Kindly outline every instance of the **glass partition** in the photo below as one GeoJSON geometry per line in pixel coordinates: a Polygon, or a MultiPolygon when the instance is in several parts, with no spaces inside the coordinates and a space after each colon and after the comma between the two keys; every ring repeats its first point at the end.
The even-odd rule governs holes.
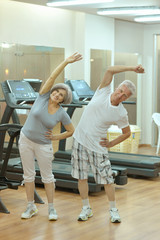
{"type": "MultiPolygon", "coordinates": [[[[153,113],[157,112],[160,113],[160,93],[159,95],[160,89],[160,80],[159,82],[160,76],[160,35],[158,34],[157,33],[154,37],[154,73],[153,90],[153,107],[152,111],[153,113]]],[[[157,145],[158,137],[158,127],[153,122],[152,133],[152,145],[155,146],[157,145]]]]}
{"type": "MultiPolygon", "coordinates": [[[[135,125],[137,124],[137,90],[136,93],[128,99],[123,103],[128,113],[129,119],[130,124],[135,125]]],[[[123,53],[115,53],[115,57],[114,59],[115,65],[125,65],[134,66],[138,65],[138,56],[137,54],[123,53]]],[[[115,75],[114,80],[114,89],[116,89],[119,84],[123,81],[126,80],[131,80],[135,85],[137,89],[137,74],[136,74],[133,72],[127,71],[129,72],[123,72],[115,75]]]]}
{"type": "MultiPolygon", "coordinates": [[[[106,70],[106,67],[111,65],[111,51],[107,50],[91,49],[90,50],[90,88],[94,91],[96,90],[99,85],[102,78],[106,70]]],[[[87,105],[83,105],[82,108],[78,108],[76,109],[74,115],[73,113],[72,121],[75,127],[77,126],[84,110],[86,106],[87,105]]],[[[68,138],[67,141],[67,149],[70,149],[72,145],[72,138],[68,138]]]]}
{"type": "MultiPolygon", "coordinates": [[[[133,82],[135,84],[136,88],[136,93],[129,98],[125,101],[124,100],[123,104],[128,113],[129,122],[131,130],[131,136],[123,142],[119,144],[119,146],[118,151],[122,152],[131,153],[140,153],[139,148],[140,141],[142,133],[141,128],[141,116],[138,116],[138,111],[139,113],[142,111],[138,110],[142,107],[138,105],[141,101],[139,101],[140,95],[142,95],[137,93],[139,93],[140,83],[139,85],[137,80],[140,76],[130,71],[126,71],[128,72],[123,72],[115,75],[114,78],[114,89],[116,89],[121,82],[125,80],[129,80],[133,82]]],[[[137,54],[131,53],[124,53],[116,52],[114,56],[114,63],[115,65],[136,66],[139,64],[139,57],[141,57],[137,54]]]]}
{"type": "MultiPolygon", "coordinates": [[[[42,84],[44,83],[51,73],[56,66],[64,60],[64,48],[60,48],[41,46],[33,46],[17,44],[7,44],[2,43],[0,46],[0,83],[6,80],[11,80],[34,79],[38,79],[42,80],[42,84]]],[[[28,114],[28,110],[23,109],[21,110],[16,110],[20,124],[24,124],[28,114]]],[[[0,119],[2,118],[6,105],[2,91],[0,86],[0,119]]],[[[56,83],[60,82],[64,82],[64,71],[56,78],[56,83]]],[[[52,132],[60,132],[60,124],[58,124],[52,132]]],[[[54,149],[58,151],[58,141],[54,141],[54,149]]]]}
{"type": "MultiPolygon", "coordinates": [[[[139,76],[133,72],[125,72],[114,75],[113,83],[113,89],[116,89],[121,82],[126,79],[130,80],[136,85],[137,89],[136,93],[131,97],[124,102],[123,103],[128,113],[129,118],[129,122],[131,126],[131,131],[132,133],[130,138],[110,149],[110,151],[130,153],[140,153],[138,147],[140,142],[141,134],[143,134],[141,131],[141,117],[136,113],[140,112],[141,106],[141,99],[140,101],[141,96],[140,92],[141,90],[141,86],[137,80],[139,76]]],[[[100,83],[108,66],[112,65],[111,64],[111,51],[105,50],[91,49],[90,53],[91,59],[91,71],[90,69],[91,75],[91,79],[90,83],[91,89],[96,90],[100,83]]],[[[128,53],[124,53],[116,52],[114,55],[114,65],[130,65],[137,66],[140,62],[140,57],[138,54],[128,53]]],[[[106,133],[108,138],[111,140],[119,135],[116,129],[111,128],[108,134],[106,133]]]]}
{"type": "MultiPolygon", "coordinates": [[[[1,66],[0,71],[0,82],[2,82],[6,80],[21,80],[25,78],[35,79],[39,79],[43,81],[43,82],[47,79],[51,72],[60,62],[64,60],[64,48],[59,48],[40,46],[32,46],[16,44],[1,44],[0,47],[0,62],[1,66]]],[[[63,73],[57,78],[57,82],[62,82],[64,81],[64,77],[63,73]]],[[[2,91],[0,93],[0,98],[3,98],[2,91]]]]}
{"type": "Polygon", "coordinates": [[[111,51],[109,50],[103,50],[95,49],[91,49],[90,52],[90,66],[91,64],[90,71],[90,85],[91,89],[95,91],[99,85],[105,73],[107,67],[111,65],[111,51]]]}

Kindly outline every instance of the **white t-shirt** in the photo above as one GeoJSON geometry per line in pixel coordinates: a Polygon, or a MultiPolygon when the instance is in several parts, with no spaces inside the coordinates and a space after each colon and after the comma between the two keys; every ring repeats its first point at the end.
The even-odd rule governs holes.
{"type": "Polygon", "coordinates": [[[73,136],[78,142],[92,151],[102,153],[107,153],[108,149],[104,147],[102,147],[99,143],[101,139],[102,138],[107,136],[107,132],[108,128],[112,125],[118,125],[119,128],[124,128],[128,126],[129,125],[128,118],[128,114],[121,102],[118,106],[113,106],[110,99],[111,97],[111,87],[110,85],[101,89],[98,88],[95,93],[92,99],[87,106],[84,111],[77,127],[75,131],[73,136]]]}

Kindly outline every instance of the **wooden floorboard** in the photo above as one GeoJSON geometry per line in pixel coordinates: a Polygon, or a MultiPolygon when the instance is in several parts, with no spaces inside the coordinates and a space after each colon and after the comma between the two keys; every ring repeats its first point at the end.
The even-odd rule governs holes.
{"type": "MultiPolygon", "coordinates": [[[[55,196],[55,205],[59,217],[58,221],[53,222],[49,222],[47,214],[48,212],[46,197],[45,192],[43,187],[37,187],[37,190],[41,198],[44,200],[45,204],[37,204],[39,211],[37,215],[28,220],[21,220],[20,215],[24,211],[26,204],[26,198],[24,186],[20,186],[18,190],[14,190],[8,189],[0,191],[0,198],[10,212],[9,214],[0,213],[0,240],[143,240],[160,239],[160,178],[132,178],[128,177],[128,184],[121,186],[116,186],[116,196],[117,204],[123,223],[117,224],[110,223],[109,216],[109,205],[104,191],[90,194],[90,202],[93,210],[94,216],[86,222],[78,222],[77,217],[81,209],[81,202],[79,194],[68,190],[56,189],[55,196]]],[[[150,148],[149,147],[139,149],[139,153],[153,155],[156,153],[156,148],[150,148]]]]}
{"type": "Polygon", "coordinates": [[[20,186],[18,190],[4,190],[0,192],[0,197],[10,212],[9,214],[0,213],[0,239],[3,240],[32,240],[48,240],[52,239],[57,240],[124,240],[144,240],[159,239],[160,233],[160,178],[149,179],[139,178],[140,179],[129,178],[128,184],[123,186],[116,186],[116,194],[117,204],[123,223],[117,224],[110,223],[108,209],[109,208],[107,199],[104,191],[97,193],[92,193],[90,196],[90,201],[94,214],[95,215],[86,222],[78,222],[77,217],[81,208],[81,201],[79,195],[71,191],[64,191],[57,189],[55,195],[55,204],[59,217],[58,221],[52,222],[48,222],[47,211],[46,196],[43,188],[36,188],[39,194],[45,202],[45,204],[36,204],[39,210],[38,214],[31,219],[27,220],[21,220],[20,216],[24,209],[26,203],[25,190],[23,186],[20,186]]]}

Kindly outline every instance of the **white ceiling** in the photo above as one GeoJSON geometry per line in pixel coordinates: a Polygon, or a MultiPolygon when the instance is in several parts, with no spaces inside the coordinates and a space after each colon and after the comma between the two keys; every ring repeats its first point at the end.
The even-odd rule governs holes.
{"type": "MultiPolygon", "coordinates": [[[[97,11],[99,8],[118,7],[130,7],[137,6],[141,7],[146,6],[153,6],[160,7],[160,0],[114,0],[114,2],[106,3],[85,5],[62,7],[58,7],[60,8],[72,10],[79,11],[91,14],[96,14],[97,16],[97,11]]],[[[47,0],[10,0],[12,1],[23,2],[28,3],[41,5],[46,6],[47,0]]],[[[123,15],[115,16],[113,15],[109,17],[111,17],[127,21],[134,21],[134,17],[137,15],[123,15]]]]}

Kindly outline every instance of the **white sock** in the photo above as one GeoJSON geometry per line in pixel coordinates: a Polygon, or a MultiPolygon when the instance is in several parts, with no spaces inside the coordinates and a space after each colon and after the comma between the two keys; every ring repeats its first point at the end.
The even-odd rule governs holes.
{"type": "Polygon", "coordinates": [[[82,201],[83,205],[83,207],[87,207],[86,208],[90,207],[89,201],[88,197],[87,199],[83,199],[82,201]]]}
{"type": "Polygon", "coordinates": [[[109,201],[110,209],[115,208],[116,208],[116,201],[109,201]]]}
{"type": "Polygon", "coordinates": [[[28,205],[34,205],[34,200],[32,201],[28,201],[28,205]]]}
{"type": "Polygon", "coordinates": [[[54,209],[54,207],[53,203],[48,203],[48,210],[53,209],[54,209]]]}

